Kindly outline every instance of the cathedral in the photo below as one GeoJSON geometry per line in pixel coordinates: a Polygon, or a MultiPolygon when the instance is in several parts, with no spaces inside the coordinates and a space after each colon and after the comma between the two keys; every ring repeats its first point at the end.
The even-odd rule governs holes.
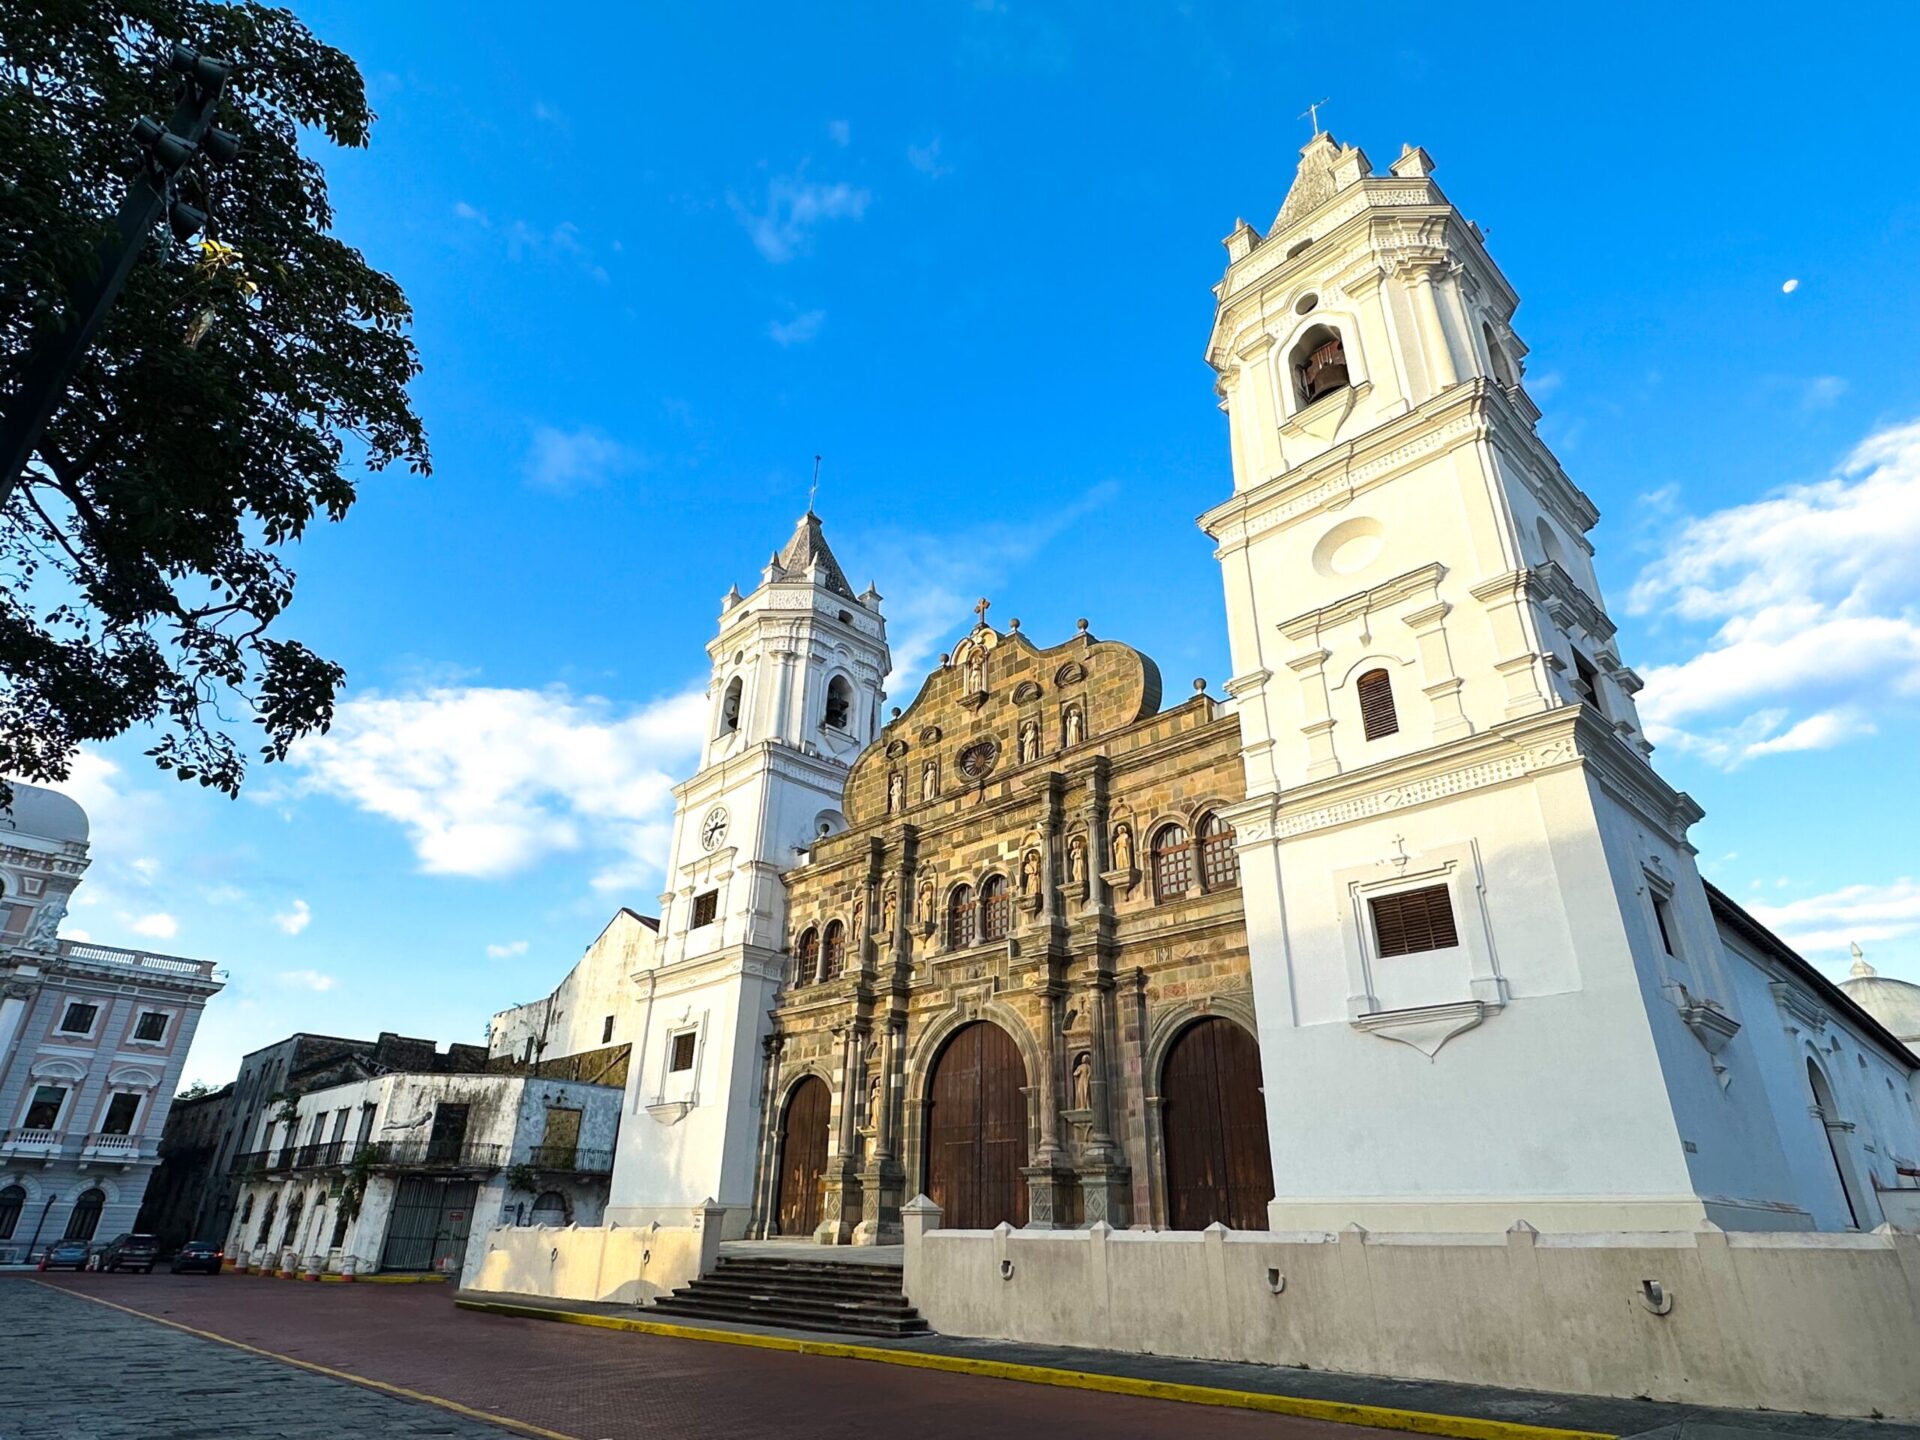
{"type": "Polygon", "coordinates": [[[1223,695],[1167,692],[1150,657],[1091,630],[1032,637],[981,601],[974,623],[904,705],[886,704],[890,662],[881,594],[855,591],[810,512],[746,592],[726,595],[712,642],[709,725],[698,771],[680,785],[657,931],[630,975],[645,1019],[636,1031],[606,1220],[611,1226],[684,1225],[691,1209],[729,1238],[893,1245],[913,1196],[927,1196],[947,1229],[1502,1232],[1858,1231],[1920,1224],[1920,1057],[1698,874],[1688,833],[1703,811],[1659,775],[1592,563],[1596,510],[1537,434],[1511,285],[1413,146],[1377,175],[1364,152],[1321,132],[1309,144],[1272,226],[1233,228],[1206,353],[1229,424],[1231,480],[1198,522],[1222,567],[1233,674],[1223,695]]]}

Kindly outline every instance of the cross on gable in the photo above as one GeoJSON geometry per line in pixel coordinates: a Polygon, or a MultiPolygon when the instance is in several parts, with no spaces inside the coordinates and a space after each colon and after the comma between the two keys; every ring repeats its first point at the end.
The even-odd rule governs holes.
{"type": "Polygon", "coordinates": [[[983,626],[986,624],[986,615],[990,607],[990,601],[983,596],[973,608],[978,618],[979,624],[983,626]]]}

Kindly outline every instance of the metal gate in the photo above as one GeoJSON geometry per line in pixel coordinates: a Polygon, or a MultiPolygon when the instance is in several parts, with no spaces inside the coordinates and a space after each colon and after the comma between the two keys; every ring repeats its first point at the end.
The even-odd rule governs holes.
{"type": "Polygon", "coordinates": [[[457,1270],[464,1258],[477,1188],[476,1181],[409,1175],[400,1180],[381,1258],[381,1269],[400,1271],[457,1270]]]}

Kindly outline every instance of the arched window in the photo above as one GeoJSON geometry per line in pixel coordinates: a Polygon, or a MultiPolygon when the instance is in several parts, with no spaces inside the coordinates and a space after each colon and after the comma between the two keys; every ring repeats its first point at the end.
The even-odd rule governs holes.
{"type": "Polygon", "coordinates": [[[1301,404],[1308,405],[1349,385],[1349,370],[1342,340],[1338,332],[1325,325],[1316,325],[1302,336],[1293,351],[1292,362],[1301,404]]]}
{"type": "Polygon", "coordinates": [[[250,1221],[254,1203],[254,1196],[250,1192],[244,1197],[238,1223],[243,1227],[250,1221]]]}
{"type": "Polygon", "coordinates": [[[1516,383],[1516,378],[1503,345],[1496,337],[1491,326],[1483,322],[1483,335],[1494,377],[1503,387],[1512,388],[1516,383]]]}
{"type": "Polygon", "coordinates": [[[947,919],[949,947],[957,949],[972,945],[976,937],[976,913],[974,893],[970,886],[962,885],[955,888],[949,898],[947,919]]]}
{"type": "Polygon", "coordinates": [[[1385,669],[1375,669],[1362,674],[1355,683],[1365,739],[1371,741],[1395,734],[1399,730],[1389,674],[1385,669]]]}
{"type": "Polygon", "coordinates": [[[725,734],[739,730],[743,688],[743,679],[736,676],[728,685],[725,691],[721,709],[720,722],[720,733],[725,734]]]}
{"type": "Polygon", "coordinates": [[[1011,903],[1009,884],[1005,877],[996,875],[983,882],[980,893],[980,933],[983,940],[989,941],[1005,939],[1010,931],[1011,903]]]}
{"type": "Polygon", "coordinates": [[[105,1201],[105,1194],[97,1188],[90,1188],[81,1193],[75,1200],[63,1237],[68,1240],[89,1241],[93,1239],[98,1226],[105,1201]]]}
{"type": "Polygon", "coordinates": [[[1155,833],[1150,850],[1156,901],[1166,901],[1185,896],[1193,887],[1194,871],[1191,838],[1184,826],[1170,822],[1155,833]]]}
{"type": "Polygon", "coordinates": [[[811,984],[817,979],[819,954],[819,935],[816,929],[809,927],[799,938],[795,948],[795,961],[794,984],[803,986],[811,984]]]}
{"type": "Polygon", "coordinates": [[[835,676],[829,683],[825,702],[824,723],[826,727],[844,730],[849,729],[852,700],[852,688],[844,676],[835,676]]]}
{"type": "Polygon", "coordinates": [[[268,1243],[277,1211],[278,1201],[278,1191],[269,1194],[256,1235],[256,1246],[264,1246],[268,1243]]]}
{"type": "Polygon", "coordinates": [[[17,1184],[11,1184],[0,1190],[0,1241],[12,1238],[26,1200],[26,1193],[23,1187],[17,1184]]]}
{"type": "Polygon", "coordinates": [[[824,981],[833,979],[843,972],[845,959],[845,929],[841,921],[835,920],[826,926],[822,948],[820,978],[824,981]]]}
{"type": "Polygon", "coordinates": [[[305,1193],[296,1193],[288,1207],[281,1239],[282,1248],[296,1245],[298,1238],[298,1229],[304,1212],[305,1200],[305,1193]]]}
{"type": "Polygon", "coordinates": [[[569,1223],[570,1208],[567,1199],[561,1192],[549,1190],[539,1194],[534,1203],[527,1223],[534,1226],[563,1227],[569,1223]]]}
{"type": "Polygon", "coordinates": [[[1204,888],[1209,892],[1234,887],[1240,882],[1235,834],[1231,826],[1216,814],[1210,813],[1203,818],[1199,827],[1201,873],[1204,888]]]}
{"type": "Polygon", "coordinates": [[[1814,1101],[1815,1118],[1824,1131],[1852,1228],[1859,1228],[1859,1211],[1847,1166],[1841,1151],[1844,1133],[1852,1126],[1845,1126],[1839,1113],[1831,1086],[1815,1061],[1810,1058],[1806,1062],[1810,1087],[1814,1101]]]}

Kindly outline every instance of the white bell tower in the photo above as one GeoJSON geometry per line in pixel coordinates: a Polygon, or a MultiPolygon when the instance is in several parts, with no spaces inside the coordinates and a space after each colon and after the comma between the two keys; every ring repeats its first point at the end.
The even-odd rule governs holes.
{"type": "Polygon", "coordinates": [[[635,974],[649,1017],[632,1056],[608,1215],[613,1224],[685,1224],[688,1209],[711,1196],[726,1207],[726,1238],[744,1235],[751,1206],[759,1100],[757,1078],[775,992],[785,977],[786,898],[781,876],[819,834],[844,826],[840,807],[850,763],[878,733],[883,683],[891,665],[877,591],[856,596],[826,542],[819,518],[809,510],[745,598],[735,588],[725,597],[711,654],[710,710],[700,769],[679,786],[660,919],[661,941],[650,968],[635,974]]]}
{"type": "Polygon", "coordinates": [[[1296,178],[1269,233],[1235,227],[1208,354],[1230,424],[1234,495],[1201,518],[1223,567],[1249,799],[1236,813],[1276,1188],[1273,1227],[1501,1231],[1522,1217],[1543,1231],[1804,1225],[1778,1137],[1761,1115],[1757,1067],[1733,1041],[1742,1024],[1686,831],[1702,812],[1655,773],[1633,701],[1641,682],[1620,660],[1586,537],[1598,514],[1537,435],[1512,319],[1518,296],[1412,146],[1378,176],[1363,152],[1319,133],[1302,151],[1296,178]]]}

